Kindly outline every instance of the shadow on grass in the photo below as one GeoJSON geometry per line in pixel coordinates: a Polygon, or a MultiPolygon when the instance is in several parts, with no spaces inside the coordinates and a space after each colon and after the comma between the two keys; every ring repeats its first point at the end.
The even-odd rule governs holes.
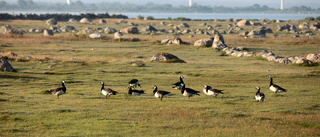
{"type": "Polygon", "coordinates": [[[24,79],[35,79],[40,80],[44,78],[36,77],[24,76],[20,76],[6,75],[1,75],[0,79],[19,79],[23,78],[24,79]]]}

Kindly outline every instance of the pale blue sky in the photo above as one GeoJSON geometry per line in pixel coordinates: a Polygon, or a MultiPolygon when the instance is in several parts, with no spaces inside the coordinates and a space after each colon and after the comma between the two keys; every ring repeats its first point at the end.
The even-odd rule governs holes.
{"type": "MultiPolygon", "coordinates": [[[[218,6],[233,7],[238,6],[236,7],[250,6],[254,4],[265,5],[275,8],[280,8],[280,0],[193,0],[193,2],[202,5],[218,6]]],[[[85,3],[89,3],[110,2],[114,2],[127,3],[125,2],[136,4],[144,4],[148,2],[152,2],[156,4],[170,4],[174,6],[182,5],[187,6],[189,0],[79,0],[85,3]]],[[[284,8],[289,7],[296,6],[300,6],[302,5],[314,8],[320,8],[320,0],[284,0],[284,8]]],[[[32,0],[35,2],[48,2],[52,3],[55,2],[64,3],[68,0],[32,0]]],[[[5,1],[9,3],[14,3],[18,0],[0,0],[1,1],[5,1]]],[[[73,1],[78,1],[76,0],[70,0],[73,1]]]]}

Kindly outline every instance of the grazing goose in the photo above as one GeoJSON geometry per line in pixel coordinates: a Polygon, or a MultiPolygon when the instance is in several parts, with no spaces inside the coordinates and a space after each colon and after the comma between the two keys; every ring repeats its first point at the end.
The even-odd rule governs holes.
{"type": "Polygon", "coordinates": [[[189,88],[185,88],[185,84],[182,83],[181,86],[182,86],[181,90],[181,94],[184,96],[187,96],[189,98],[195,95],[199,95],[200,96],[199,92],[200,93],[199,91],[195,91],[195,90],[189,88]]]}
{"type": "Polygon", "coordinates": [[[45,92],[50,93],[57,96],[58,100],[59,98],[59,96],[65,94],[67,89],[66,88],[64,84],[66,81],[63,80],[62,83],[62,87],[54,89],[48,90],[45,92]]]}
{"type": "Polygon", "coordinates": [[[274,92],[277,93],[284,92],[288,91],[287,90],[275,84],[273,84],[273,80],[272,75],[268,76],[270,77],[270,82],[269,89],[274,92]]]}
{"type": "Polygon", "coordinates": [[[256,93],[255,98],[257,102],[261,101],[262,103],[264,101],[265,97],[264,93],[260,92],[260,87],[256,87],[256,88],[258,91],[256,93]]]}
{"type": "Polygon", "coordinates": [[[170,92],[158,90],[157,86],[156,85],[153,87],[154,89],[153,93],[156,98],[160,98],[161,102],[162,100],[162,98],[167,96],[171,93],[170,92]]]}
{"type": "Polygon", "coordinates": [[[213,89],[211,86],[205,85],[203,91],[203,93],[204,91],[206,95],[212,96],[216,98],[218,98],[216,97],[220,94],[225,94],[221,92],[224,90],[213,89]]]}
{"type": "Polygon", "coordinates": [[[182,85],[180,84],[184,84],[183,79],[185,77],[181,76],[180,77],[180,81],[175,83],[175,85],[174,83],[172,88],[178,89],[182,89],[182,85]]]}
{"type": "Polygon", "coordinates": [[[133,80],[129,81],[129,85],[132,87],[136,88],[138,85],[141,89],[141,84],[140,86],[139,81],[138,79],[131,79],[133,80]]]}
{"type": "Polygon", "coordinates": [[[129,88],[128,93],[130,95],[138,95],[145,94],[144,91],[145,90],[132,90],[131,86],[128,86],[128,90],[129,88]]]}
{"type": "Polygon", "coordinates": [[[107,99],[108,95],[110,98],[110,95],[115,95],[119,92],[113,90],[109,88],[104,88],[104,83],[105,82],[101,81],[102,86],[101,89],[102,94],[106,96],[107,99]]]}

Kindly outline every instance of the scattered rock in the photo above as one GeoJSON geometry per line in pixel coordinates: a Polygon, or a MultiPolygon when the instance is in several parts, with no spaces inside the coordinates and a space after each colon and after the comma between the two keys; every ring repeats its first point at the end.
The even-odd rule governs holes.
{"type": "Polygon", "coordinates": [[[52,30],[44,30],[43,35],[46,36],[53,36],[54,35],[52,30]]]}
{"type": "Polygon", "coordinates": [[[316,63],[320,63],[320,53],[318,54],[308,54],[306,58],[306,59],[311,61],[315,63],[316,61],[316,63]]]}
{"type": "Polygon", "coordinates": [[[125,28],[121,30],[120,31],[120,32],[130,34],[138,34],[139,32],[137,27],[128,27],[126,28],[125,28]]]}
{"type": "Polygon", "coordinates": [[[98,33],[92,33],[94,34],[90,34],[89,37],[93,39],[98,39],[102,38],[102,35],[98,33]]]}
{"type": "Polygon", "coordinates": [[[106,24],[107,23],[106,20],[102,19],[100,19],[99,22],[101,24],[106,24]]]}
{"type": "Polygon", "coordinates": [[[104,30],[105,33],[111,34],[117,32],[117,30],[113,28],[109,27],[106,27],[104,30]]]}
{"type": "Polygon", "coordinates": [[[151,58],[151,62],[165,62],[172,63],[170,62],[175,63],[186,63],[186,62],[180,59],[176,56],[172,54],[168,53],[158,53],[152,56],[154,57],[151,58]]]}
{"type": "Polygon", "coordinates": [[[46,21],[47,25],[57,25],[57,20],[55,18],[51,18],[47,20],[46,21]]]}
{"type": "Polygon", "coordinates": [[[227,47],[228,46],[224,43],[224,39],[222,35],[220,34],[216,34],[213,41],[212,47],[216,49],[222,49],[227,47]]]}
{"type": "Polygon", "coordinates": [[[240,26],[251,26],[250,22],[247,20],[242,20],[240,21],[235,25],[240,26]]]}
{"type": "Polygon", "coordinates": [[[208,38],[206,39],[202,39],[195,41],[194,46],[200,47],[204,46],[207,47],[211,47],[213,42],[213,38],[208,38]]]}
{"type": "Polygon", "coordinates": [[[82,18],[80,21],[80,23],[91,23],[93,21],[87,18],[82,18]]]}

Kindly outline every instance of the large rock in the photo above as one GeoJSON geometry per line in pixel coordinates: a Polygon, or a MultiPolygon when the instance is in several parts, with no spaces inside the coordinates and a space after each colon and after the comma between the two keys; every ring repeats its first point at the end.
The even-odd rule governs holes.
{"type": "Polygon", "coordinates": [[[53,36],[54,34],[52,30],[44,30],[43,35],[46,36],[53,36]]]}
{"type": "Polygon", "coordinates": [[[102,38],[102,35],[98,33],[92,33],[94,34],[90,34],[89,37],[93,39],[97,39],[102,38]]]}
{"type": "Polygon", "coordinates": [[[138,34],[139,32],[137,27],[128,27],[126,28],[125,28],[121,30],[120,31],[120,32],[130,34],[138,34]]]}
{"type": "Polygon", "coordinates": [[[66,25],[62,27],[59,29],[63,32],[67,32],[75,30],[75,27],[74,26],[66,25]]]}
{"type": "Polygon", "coordinates": [[[82,18],[80,21],[80,23],[91,23],[93,21],[87,18],[82,18]]]}
{"type": "Polygon", "coordinates": [[[238,22],[237,23],[236,25],[240,27],[241,26],[251,26],[250,22],[247,20],[242,20],[238,22]]]}
{"type": "Polygon", "coordinates": [[[0,58],[0,70],[5,71],[10,71],[10,72],[14,71],[14,69],[8,61],[2,56],[0,58]]]}
{"type": "Polygon", "coordinates": [[[70,23],[74,23],[78,22],[76,19],[72,18],[71,18],[67,21],[70,23]]]}
{"type": "Polygon", "coordinates": [[[104,24],[107,23],[106,20],[102,19],[100,19],[99,22],[100,24],[104,24]]]}
{"type": "Polygon", "coordinates": [[[172,44],[179,45],[183,44],[183,40],[182,42],[181,38],[177,37],[173,38],[171,38],[168,42],[167,44],[170,45],[172,44]]]}
{"type": "Polygon", "coordinates": [[[179,25],[179,27],[183,27],[187,28],[191,27],[186,23],[183,23],[179,25]]]}
{"type": "Polygon", "coordinates": [[[186,63],[186,62],[180,59],[176,56],[169,53],[164,53],[160,52],[162,53],[158,53],[152,56],[154,57],[151,58],[151,62],[167,62],[165,61],[169,62],[172,61],[172,63],[186,63]]]}
{"type": "Polygon", "coordinates": [[[212,47],[216,49],[223,49],[227,47],[228,46],[224,43],[224,39],[222,35],[220,34],[216,34],[213,41],[212,47]]]}
{"type": "Polygon", "coordinates": [[[149,25],[149,26],[142,28],[141,31],[143,33],[149,34],[158,30],[152,26],[149,25]]]}
{"type": "Polygon", "coordinates": [[[47,25],[57,25],[57,20],[55,18],[51,18],[47,20],[46,21],[47,25]]]}
{"type": "Polygon", "coordinates": [[[201,47],[201,46],[210,47],[212,46],[213,40],[212,38],[207,38],[209,39],[202,39],[195,41],[194,46],[201,47]]]}
{"type": "Polygon", "coordinates": [[[117,30],[113,28],[109,27],[106,27],[104,30],[105,33],[111,34],[117,32],[117,30]]]}
{"type": "Polygon", "coordinates": [[[299,25],[299,29],[309,29],[309,23],[305,22],[303,22],[303,23],[299,25]]]}
{"type": "Polygon", "coordinates": [[[114,35],[114,39],[118,39],[122,38],[123,34],[122,32],[116,32],[114,35]]]}
{"type": "Polygon", "coordinates": [[[320,54],[308,54],[306,58],[306,59],[311,61],[315,63],[316,61],[316,63],[320,63],[320,54]]]}

